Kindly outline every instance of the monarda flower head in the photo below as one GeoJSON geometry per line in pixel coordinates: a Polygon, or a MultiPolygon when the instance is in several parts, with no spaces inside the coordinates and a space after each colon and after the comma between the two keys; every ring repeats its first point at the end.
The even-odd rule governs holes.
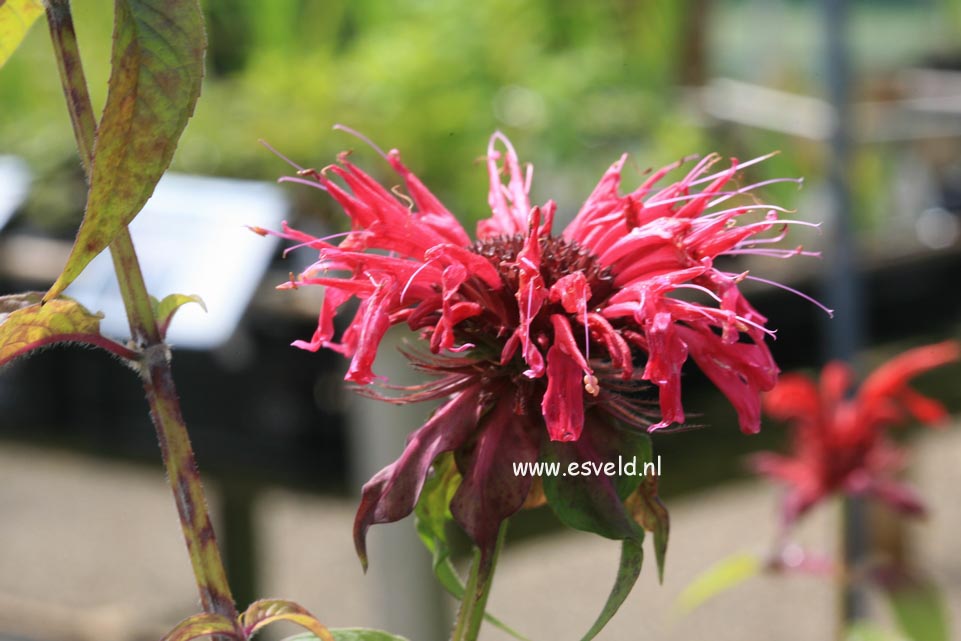
{"type": "Polygon", "coordinates": [[[765,409],[773,418],[790,422],[793,450],[789,457],[766,452],[754,457],[754,467],[758,472],[785,483],[789,487],[782,504],[782,515],[785,525],[790,525],[820,501],[837,494],[859,494],[871,496],[904,513],[921,514],[925,508],[914,492],[895,478],[905,463],[905,454],[885,434],[887,429],[912,419],[934,425],[948,418],[944,407],[936,401],[921,395],[908,386],[910,380],[929,370],[959,359],[959,344],[948,341],[907,351],[884,364],[868,376],[853,397],[848,395],[854,378],[850,368],[842,362],[833,362],[824,367],[819,383],[799,374],[784,375],[773,391],[764,398],[765,409]]]}
{"type": "MultiPolygon", "coordinates": [[[[333,349],[352,359],[345,379],[364,386],[378,378],[372,368],[380,342],[390,326],[405,324],[420,335],[419,345],[407,351],[414,365],[436,377],[395,402],[441,400],[441,405],[425,424],[412,433],[401,456],[366,483],[355,524],[355,543],[366,564],[365,534],[371,524],[397,521],[412,512],[434,460],[452,451],[461,480],[449,506],[454,518],[484,552],[492,550],[500,524],[541,491],[530,474],[518,474],[516,465],[548,460],[570,463],[599,462],[650,450],[644,433],[685,421],[681,397],[681,367],[691,358],[736,408],[741,430],[751,434],[760,428],[760,393],[773,388],[779,371],[766,345],[766,320],[738,290],[747,273],[727,273],[714,262],[720,256],[752,253],[785,256],[804,252],[769,248],[785,229],[779,208],[743,198],[759,185],[736,188],[737,161],[718,171],[719,157],[713,154],[693,164],[676,182],[660,185],[681,161],[653,173],[638,187],[622,195],[620,185],[626,155],[614,162],[566,229],[554,229],[555,202],[532,207],[529,196],[533,169],[521,165],[507,137],[495,132],[487,150],[491,217],[479,222],[475,239],[405,165],[396,150],[382,155],[405,184],[406,195],[385,188],[341,154],[339,163],[321,171],[303,170],[295,180],[324,188],[348,215],[352,227],[337,244],[285,227],[278,235],[319,251],[319,259],[285,287],[321,285],[326,291],[313,339],[293,344],[306,350],[333,349]],[[352,298],[360,301],[352,321],[339,338],[335,334],[334,314],[352,298]],[[646,385],[657,387],[657,405],[637,393],[646,385]],[[741,225],[741,217],[752,210],[760,213],[741,225]]],[[[618,539],[634,537],[637,524],[666,531],[666,518],[649,484],[602,475],[543,479],[543,493],[565,523],[618,539]]]]}

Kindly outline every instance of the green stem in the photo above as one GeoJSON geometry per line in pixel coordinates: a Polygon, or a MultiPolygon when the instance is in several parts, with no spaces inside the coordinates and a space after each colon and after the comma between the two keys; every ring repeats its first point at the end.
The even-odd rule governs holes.
{"type": "Polygon", "coordinates": [[[507,522],[505,519],[500,526],[495,547],[490,557],[485,557],[479,549],[475,548],[468,581],[452,634],[451,641],[476,641],[484,618],[487,603],[499,554],[506,537],[507,522]]]}
{"type": "MultiPolygon", "coordinates": [[[[111,244],[110,249],[129,323],[133,343],[142,351],[140,372],[168,477],[174,497],[204,611],[224,616],[234,623],[236,638],[243,638],[209,514],[206,500],[171,372],[168,350],[159,331],[129,231],[125,227],[111,244]]],[[[82,65],[68,0],[46,0],[46,10],[64,92],[80,154],[89,182],[93,166],[96,125],[82,65]]]]}

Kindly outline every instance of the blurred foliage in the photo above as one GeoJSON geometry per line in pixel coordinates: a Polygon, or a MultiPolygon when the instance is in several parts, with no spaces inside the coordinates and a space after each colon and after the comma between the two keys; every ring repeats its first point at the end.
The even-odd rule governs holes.
{"type": "MultiPolygon", "coordinates": [[[[609,164],[627,150],[636,173],[687,155],[715,150],[745,159],[779,148],[785,153],[753,170],[759,179],[780,175],[802,175],[816,179],[822,159],[820,146],[782,135],[739,127],[709,127],[691,112],[680,85],[722,73],[798,93],[819,94],[817,3],[719,0],[612,0],[592,4],[575,0],[494,0],[476,3],[405,0],[384,3],[378,0],[205,0],[210,44],[203,95],[172,164],[175,171],[271,179],[290,169],[256,142],[260,137],[303,166],[323,167],[342,150],[357,149],[366,167],[389,182],[395,180],[361,141],[330,129],[338,121],[359,131],[384,148],[400,148],[406,163],[462,218],[486,216],[486,174],[480,163],[491,131],[500,128],[512,138],[522,159],[535,163],[534,200],[557,199],[563,215],[571,215],[609,164]]],[[[42,181],[69,182],[62,171],[75,155],[45,28],[37,27],[0,77],[0,152],[24,155],[42,181]]],[[[857,61],[912,61],[942,40],[930,31],[959,0],[921,2],[856,2],[857,28],[851,38],[857,61]],[[898,33],[900,38],[877,38],[878,33],[898,33]]],[[[105,98],[111,27],[110,6],[101,0],[73,0],[77,25],[96,108],[105,98]]],[[[858,204],[874,206],[896,166],[858,157],[854,173],[859,181],[858,204]]],[[[42,227],[70,234],[60,197],[34,196],[42,227]]],[[[302,211],[332,210],[327,199],[306,189],[291,189],[302,211]]],[[[795,207],[799,192],[789,185],[771,187],[769,198],[795,207]]]]}

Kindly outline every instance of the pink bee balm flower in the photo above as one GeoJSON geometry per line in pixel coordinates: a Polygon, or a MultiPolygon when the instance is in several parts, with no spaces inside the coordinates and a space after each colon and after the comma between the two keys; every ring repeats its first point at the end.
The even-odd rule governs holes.
{"type": "Polygon", "coordinates": [[[941,404],[914,391],[907,384],[921,373],[959,359],[959,345],[951,341],[910,350],[892,359],[869,375],[854,397],[845,396],[853,377],[850,368],[841,362],[830,363],[823,370],[819,384],[800,374],[784,375],[775,389],[764,398],[765,409],[771,417],[791,422],[794,452],[788,457],[767,453],[754,457],[754,469],[788,485],[789,490],[782,504],[784,523],[789,525],[820,501],[837,493],[870,495],[907,514],[922,514],[923,505],[913,490],[896,481],[895,475],[904,465],[905,453],[885,437],[885,429],[912,418],[932,425],[946,419],[946,412],[941,404]]]}
{"type": "MultiPolygon", "coordinates": [[[[401,519],[413,510],[432,461],[443,452],[454,452],[462,481],[451,503],[452,515],[483,550],[492,548],[499,524],[522,507],[531,490],[533,478],[513,473],[513,463],[534,462],[547,451],[545,443],[570,444],[564,456],[574,461],[605,459],[617,454],[617,443],[644,428],[654,430],[685,421],[681,397],[681,368],[690,357],[734,405],[743,432],[759,431],[761,392],[773,388],[779,371],[765,343],[765,321],[738,289],[746,274],[728,273],[714,264],[719,256],[752,253],[788,256],[803,251],[766,249],[774,239],[756,237],[783,224],[772,205],[733,203],[756,186],[733,188],[738,162],[716,172],[719,156],[707,156],[671,185],[657,186],[681,162],[662,168],[626,195],[619,190],[626,154],[613,164],[565,230],[554,231],[555,203],[530,204],[531,166],[522,167],[506,136],[494,133],[487,154],[492,216],[478,224],[476,241],[392,151],[383,156],[403,181],[410,198],[388,191],[341,154],[339,164],[320,171],[301,170],[342,205],[352,225],[338,245],[284,226],[281,236],[318,250],[320,259],[286,286],[321,285],[327,289],[313,339],[294,343],[307,350],[333,349],[351,358],[346,380],[365,386],[378,378],[372,368],[379,345],[389,327],[403,323],[420,334],[426,349],[410,355],[417,366],[439,377],[396,402],[444,399],[431,419],[411,435],[403,455],[366,484],[355,526],[355,541],[363,560],[368,526],[401,519]],[[361,303],[341,338],[335,338],[334,316],[353,297],[361,303]],[[660,415],[636,393],[646,383],[657,387],[660,415]],[[760,209],[759,220],[738,225],[741,216],[760,209]]],[[[603,477],[586,480],[620,506],[624,489],[603,477]]]]}

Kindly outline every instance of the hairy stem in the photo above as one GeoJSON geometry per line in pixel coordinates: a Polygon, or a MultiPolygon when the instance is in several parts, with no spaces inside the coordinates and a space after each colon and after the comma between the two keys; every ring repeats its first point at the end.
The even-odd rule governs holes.
{"type": "Polygon", "coordinates": [[[475,549],[468,581],[452,635],[451,641],[476,641],[482,624],[498,558],[506,536],[507,519],[501,525],[498,534],[497,542],[493,552],[488,558],[484,557],[479,549],[475,549]]]}
{"type": "MultiPolygon", "coordinates": [[[[224,616],[234,623],[236,638],[243,638],[209,514],[206,500],[186,427],[183,420],[169,362],[169,353],[158,328],[129,231],[125,228],[109,246],[129,322],[133,344],[142,351],[140,372],[169,480],[171,486],[204,611],[224,616]]],[[[79,52],[68,0],[46,0],[46,12],[65,96],[80,154],[89,182],[92,170],[96,125],[79,52]]]]}
{"type": "Polygon", "coordinates": [[[89,181],[92,170],[93,151],[96,129],[96,123],[80,56],[70,8],[69,0],[45,0],[45,8],[52,42],[70,117],[80,157],[89,181]]]}

